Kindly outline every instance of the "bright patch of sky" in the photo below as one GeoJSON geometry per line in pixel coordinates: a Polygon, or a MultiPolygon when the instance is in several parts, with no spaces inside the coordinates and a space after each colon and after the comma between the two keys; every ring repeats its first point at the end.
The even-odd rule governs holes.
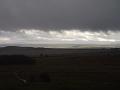
{"type": "Polygon", "coordinates": [[[19,30],[13,31],[9,31],[1,30],[0,33],[0,44],[14,43],[15,44],[45,44],[43,43],[53,44],[57,43],[59,44],[63,43],[61,44],[87,44],[85,43],[90,44],[114,44],[114,43],[116,44],[120,42],[120,31],[116,31],[114,32],[113,30],[109,30],[106,32],[100,31],[96,32],[98,31],[94,31],[86,30],[87,31],[72,29],[74,30],[62,30],[58,31],[54,30],[44,31],[46,30],[41,30],[29,29],[31,30],[25,29],[21,29],[19,30]]]}

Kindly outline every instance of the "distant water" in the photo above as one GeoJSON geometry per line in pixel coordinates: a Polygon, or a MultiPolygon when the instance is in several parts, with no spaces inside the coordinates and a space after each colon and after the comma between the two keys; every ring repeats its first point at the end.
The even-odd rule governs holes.
{"type": "Polygon", "coordinates": [[[116,44],[117,45],[104,45],[90,44],[0,44],[0,47],[13,46],[27,47],[33,47],[37,48],[35,47],[49,48],[77,48],[75,49],[80,48],[120,48],[120,45],[116,44]]]}

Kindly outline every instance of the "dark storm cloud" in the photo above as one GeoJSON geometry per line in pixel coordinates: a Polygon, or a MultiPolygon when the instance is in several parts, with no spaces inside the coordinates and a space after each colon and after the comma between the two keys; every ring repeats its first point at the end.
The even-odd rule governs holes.
{"type": "Polygon", "coordinates": [[[29,28],[29,29],[33,28],[52,29],[71,29],[75,28],[80,29],[98,29],[102,30],[109,29],[120,29],[120,0],[0,0],[0,28],[2,29],[11,30],[21,28],[29,28]]]}

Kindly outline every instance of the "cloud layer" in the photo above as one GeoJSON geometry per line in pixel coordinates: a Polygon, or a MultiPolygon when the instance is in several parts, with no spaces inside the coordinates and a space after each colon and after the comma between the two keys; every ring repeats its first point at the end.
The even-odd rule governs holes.
{"type": "Polygon", "coordinates": [[[109,29],[114,30],[119,29],[120,31],[120,0],[0,0],[0,28],[2,29],[11,30],[22,29],[24,28],[29,29],[33,28],[38,29],[42,29],[47,30],[54,29],[60,31],[58,30],[65,29],[70,29],[75,28],[83,30],[86,29],[94,30],[95,31],[102,30],[104,31],[109,29]]]}
{"type": "Polygon", "coordinates": [[[0,0],[0,44],[9,43],[21,44],[21,43],[25,44],[29,44],[54,43],[76,43],[83,44],[81,43],[92,44],[110,44],[119,43],[120,39],[119,37],[120,35],[120,0],[0,0]]]}
{"type": "Polygon", "coordinates": [[[20,30],[14,31],[9,31],[1,30],[0,33],[0,44],[43,44],[45,43],[50,44],[54,44],[56,43],[63,44],[61,43],[66,44],[119,44],[120,40],[120,32],[118,31],[114,32],[111,30],[110,30],[107,32],[99,31],[99,32],[87,30],[85,31],[73,29],[74,30],[62,30],[58,31],[52,30],[47,31],[41,30],[29,29],[31,30],[21,29],[20,30]]]}

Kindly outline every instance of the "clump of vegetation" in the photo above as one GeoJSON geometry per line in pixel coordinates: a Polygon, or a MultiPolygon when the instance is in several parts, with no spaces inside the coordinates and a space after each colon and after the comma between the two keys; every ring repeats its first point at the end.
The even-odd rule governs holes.
{"type": "Polygon", "coordinates": [[[35,74],[30,76],[30,82],[50,82],[51,80],[50,79],[50,75],[49,77],[48,73],[42,73],[38,74],[35,74]]]}
{"type": "Polygon", "coordinates": [[[35,60],[34,60],[30,57],[22,55],[1,55],[0,58],[0,65],[15,65],[13,64],[17,65],[22,64],[28,65],[29,64],[34,64],[35,62],[35,60]]]}

